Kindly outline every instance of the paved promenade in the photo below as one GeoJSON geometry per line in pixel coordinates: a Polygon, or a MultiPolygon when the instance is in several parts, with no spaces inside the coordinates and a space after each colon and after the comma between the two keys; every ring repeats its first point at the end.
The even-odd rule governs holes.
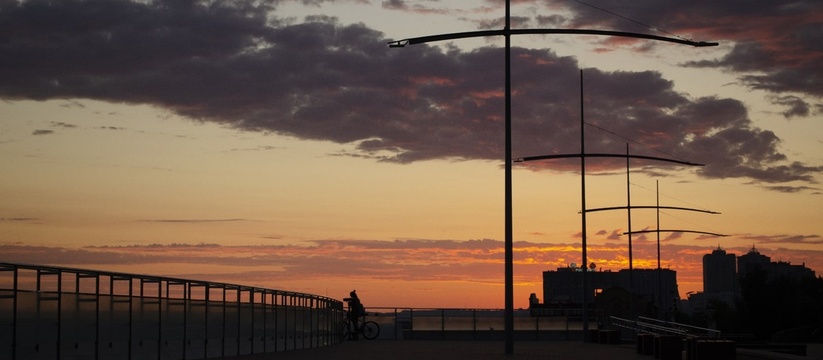
{"type": "Polygon", "coordinates": [[[590,360],[633,360],[638,359],[651,360],[655,358],[637,354],[633,344],[617,345],[595,344],[585,344],[579,341],[531,341],[515,342],[514,354],[508,355],[504,354],[504,342],[498,341],[384,340],[368,341],[345,341],[340,344],[321,348],[268,354],[259,354],[226,358],[233,360],[303,360],[324,359],[347,360],[422,360],[546,360],[590,360]]]}
{"type": "MultiPolygon", "coordinates": [[[[337,345],[314,349],[300,350],[278,353],[259,354],[224,358],[230,360],[313,360],[317,359],[354,360],[540,360],[654,360],[653,356],[638,355],[634,344],[611,345],[594,343],[585,344],[579,341],[531,341],[515,342],[514,354],[504,355],[504,343],[500,341],[458,341],[436,340],[389,340],[367,341],[347,341],[337,345]]],[[[810,347],[808,356],[787,355],[759,350],[738,349],[736,360],[823,360],[823,346],[814,345],[810,347]]]]}

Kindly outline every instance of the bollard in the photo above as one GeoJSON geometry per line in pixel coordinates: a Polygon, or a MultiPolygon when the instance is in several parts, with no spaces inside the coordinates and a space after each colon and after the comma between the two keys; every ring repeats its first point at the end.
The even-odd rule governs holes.
{"type": "Polygon", "coordinates": [[[599,330],[599,342],[605,344],[620,344],[620,335],[619,331],[615,330],[599,330]]]}
{"type": "Polygon", "coordinates": [[[736,359],[736,345],[734,341],[728,340],[702,339],[695,339],[693,345],[693,352],[689,355],[689,359],[710,360],[732,360],[736,359]]]}
{"type": "Polygon", "coordinates": [[[656,358],[663,360],[681,360],[683,348],[682,340],[679,336],[673,335],[661,335],[656,337],[655,341],[657,342],[656,350],[656,358]]]}
{"type": "Polygon", "coordinates": [[[594,343],[598,343],[599,341],[599,330],[597,329],[589,329],[588,337],[589,341],[590,342],[594,343]]]}
{"type": "Polygon", "coordinates": [[[654,355],[654,340],[655,338],[653,334],[649,334],[638,334],[637,345],[637,350],[638,354],[645,355],[654,355]]]}
{"type": "Polygon", "coordinates": [[[686,354],[686,360],[695,360],[695,344],[697,339],[693,337],[688,337],[685,342],[686,354]]]}

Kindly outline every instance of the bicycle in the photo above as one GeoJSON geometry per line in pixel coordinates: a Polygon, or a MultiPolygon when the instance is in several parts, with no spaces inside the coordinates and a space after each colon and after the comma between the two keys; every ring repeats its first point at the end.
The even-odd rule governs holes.
{"type": "Polygon", "coordinates": [[[365,339],[369,340],[373,340],[378,337],[380,330],[379,325],[373,321],[366,321],[365,318],[366,314],[361,305],[356,309],[352,309],[351,298],[347,298],[343,300],[347,302],[348,311],[343,322],[343,339],[350,339],[355,340],[362,334],[365,339]],[[356,323],[352,323],[353,311],[363,312],[364,315],[356,317],[356,323]]]}
{"type": "Polygon", "coordinates": [[[357,339],[361,335],[368,340],[375,340],[379,335],[380,329],[378,324],[373,321],[366,321],[364,317],[360,317],[357,322],[357,324],[352,324],[351,319],[346,319],[343,324],[343,339],[357,339]]]}

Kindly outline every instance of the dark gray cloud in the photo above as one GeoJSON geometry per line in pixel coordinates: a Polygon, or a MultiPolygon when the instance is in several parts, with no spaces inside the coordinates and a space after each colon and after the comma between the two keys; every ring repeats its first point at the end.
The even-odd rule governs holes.
{"type": "MultiPolygon", "coordinates": [[[[466,51],[454,48],[443,49],[422,45],[390,50],[382,34],[361,24],[340,24],[333,18],[315,16],[295,25],[278,20],[276,9],[248,2],[151,1],[147,2],[93,0],[89,1],[31,1],[0,4],[0,84],[0,97],[7,100],[84,98],[123,103],[157,105],[179,115],[251,131],[271,132],[301,138],[355,144],[359,153],[337,155],[358,156],[399,163],[436,159],[501,161],[503,154],[503,56],[499,48],[482,48],[466,51]]],[[[693,99],[674,90],[674,84],[657,72],[608,72],[585,69],[586,121],[614,133],[591,131],[587,136],[587,152],[625,152],[625,140],[612,134],[628,134],[647,149],[707,164],[698,174],[711,178],[745,178],[771,183],[798,181],[812,183],[823,168],[793,161],[777,149],[781,140],[773,133],[754,126],[744,105],[738,100],[712,97],[693,99]]],[[[515,48],[513,54],[515,156],[576,152],[579,148],[578,62],[572,57],[561,57],[548,50],[515,48]]],[[[638,9],[628,15],[651,15],[670,20],[675,30],[687,24],[666,5],[649,2],[650,9],[638,9]]],[[[802,101],[780,97],[792,107],[791,116],[804,114],[802,101]]],[[[392,1],[386,6],[405,6],[408,2],[392,1]]],[[[591,24],[607,21],[605,17],[592,17],[591,24]]],[[[564,20],[556,17],[539,21],[556,23],[564,20]]],[[[762,55],[762,45],[749,50],[762,55]]],[[[557,166],[549,163],[529,165],[535,167],[557,166]]],[[[751,65],[757,69],[770,63],[751,65]]]]}
{"type": "Polygon", "coordinates": [[[286,149],[286,147],[278,146],[263,145],[259,145],[255,147],[245,148],[233,148],[226,151],[227,152],[250,152],[269,151],[286,149]]]}
{"type": "Polygon", "coordinates": [[[62,122],[58,122],[54,121],[50,124],[54,127],[67,128],[76,128],[77,126],[73,124],[62,122]]]}
{"type": "MultiPolygon", "coordinates": [[[[733,44],[733,51],[722,57],[708,61],[686,61],[687,66],[723,68],[738,74],[742,83],[751,88],[763,90],[777,94],[794,93],[806,96],[820,104],[823,93],[823,17],[823,2],[815,0],[801,0],[779,1],[759,0],[755,1],[737,0],[714,2],[702,1],[673,4],[650,0],[637,0],[616,2],[603,0],[586,0],[595,7],[565,1],[576,14],[566,25],[574,27],[590,27],[642,32],[648,32],[652,30],[641,24],[649,24],[666,32],[698,40],[710,40],[733,44]],[[607,9],[622,16],[615,16],[596,7],[607,9]]],[[[806,115],[797,112],[794,104],[789,104],[791,116],[806,115]]]]}
{"type": "Polygon", "coordinates": [[[821,194],[820,188],[804,186],[767,186],[766,189],[773,191],[787,193],[796,193],[798,192],[807,191],[811,194],[817,194],[817,195],[821,194]]]}
{"type": "Polygon", "coordinates": [[[801,235],[795,235],[782,234],[778,235],[769,236],[765,235],[742,235],[738,237],[753,241],[759,244],[782,244],[786,245],[791,244],[814,244],[818,245],[823,244],[823,236],[815,234],[801,235]]]}
{"type": "MultiPolygon", "coordinates": [[[[65,128],[69,129],[78,127],[76,125],[63,122],[52,121],[50,123],[52,128],[65,128]]],[[[36,136],[45,135],[50,135],[56,133],[54,130],[48,129],[37,129],[32,132],[31,136],[32,135],[36,136]]]]}
{"type": "Polygon", "coordinates": [[[420,2],[401,0],[385,0],[381,2],[384,9],[395,10],[427,15],[451,15],[453,16],[465,10],[461,9],[448,9],[448,3],[433,1],[420,2]]]}
{"type": "Polygon", "coordinates": [[[225,222],[234,222],[245,221],[245,219],[147,219],[145,220],[137,220],[143,222],[168,223],[204,223],[225,222]]]}
{"type": "Polygon", "coordinates": [[[43,135],[49,135],[54,133],[54,131],[53,130],[43,129],[37,129],[32,132],[32,135],[36,136],[43,135]]]}
{"type": "Polygon", "coordinates": [[[796,96],[788,95],[786,96],[775,96],[771,98],[774,103],[782,105],[786,107],[786,109],[783,113],[784,117],[788,119],[794,117],[803,117],[811,115],[811,108],[810,104],[805,101],[801,98],[796,96]]]}

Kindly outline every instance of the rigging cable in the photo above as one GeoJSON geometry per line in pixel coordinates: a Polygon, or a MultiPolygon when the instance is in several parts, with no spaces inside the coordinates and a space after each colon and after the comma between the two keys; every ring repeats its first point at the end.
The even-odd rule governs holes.
{"type": "Polygon", "coordinates": [[[573,0],[578,3],[604,12],[621,18],[634,23],[648,28],[652,30],[658,31],[681,39],[691,41],[691,39],[688,39],[681,36],[659,28],[654,27],[650,25],[619,14],[603,8],[578,0],[573,0]]]}
{"type": "Polygon", "coordinates": [[[657,152],[675,159],[683,161],[687,161],[685,159],[677,156],[658,149],[652,147],[641,142],[628,137],[617,133],[599,126],[592,123],[586,122],[584,120],[584,124],[605,132],[623,139],[624,140],[638,145],[646,149],[657,152]]]}

